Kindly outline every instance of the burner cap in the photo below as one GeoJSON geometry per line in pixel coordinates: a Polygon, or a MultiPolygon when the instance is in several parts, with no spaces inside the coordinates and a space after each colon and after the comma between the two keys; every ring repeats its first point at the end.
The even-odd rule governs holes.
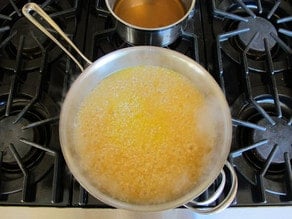
{"type": "Polygon", "coordinates": [[[267,39],[269,49],[273,48],[273,47],[276,43],[276,42],[271,35],[271,33],[277,35],[277,31],[273,24],[268,20],[264,18],[260,17],[252,18],[254,17],[249,17],[247,18],[248,22],[241,21],[238,26],[238,30],[239,29],[249,28],[250,30],[246,32],[239,35],[239,38],[244,45],[247,46],[250,41],[254,36],[257,32],[259,34],[258,35],[253,41],[250,46],[250,49],[257,51],[264,52],[265,48],[264,39],[267,39]]]}
{"type": "Polygon", "coordinates": [[[291,132],[292,134],[292,128],[284,118],[272,117],[273,119],[276,123],[275,125],[271,125],[266,119],[263,119],[258,122],[258,125],[268,128],[264,131],[255,130],[254,135],[253,137],[255,142],[258,142],[264,139],[268,139],[268,143],[263,147],[259,147],[256,149],[258,154],[260,155],[263,160],[267,159],[274,145],[277,144],[278,148],[272,160],[272,163],[283,163],[285,162],[283,154],[288,151],[289,157],[292,157],[292,137],[291,132]]]}
{"type": "Polygon", "coordinates": [[[17,116],[11,116],[9,117],[5,117],[1,120],[0,121],[0,151],[2,151],[4,156],[3,157],[3,162],[7,164],[10,163],[14,163],[16,162],[14,157],[9,150],[9,144],[13,144],[18,153],[20,157],[24,159],[29,153],[31,149],[32,148],[19,141],[22,137],[23,138],[33,141],[34,134],[32,129],[22,130],[22,127],[30,123],[25,119],[24,118],[20,119],[21,120],[14,124],[14,120],[15,121],[17,116]]]}
{"type": "Polygon", "coordinates": [[[44,45],[47,39],[47,37],[39,30],[24,17],[22,17],[14,23],[12,28],[11,30],[11,34],[17,33],[12,37],[11,41],[13,45],[17,48],[19,47],[20,37],[24,35],[24,39],[23,50],[29,52],[34,52],[35,50],[39,51],[40,49],[38,43],[33,39],[31,39],[33,35],[34,35],[41,45],[44,45]]]}

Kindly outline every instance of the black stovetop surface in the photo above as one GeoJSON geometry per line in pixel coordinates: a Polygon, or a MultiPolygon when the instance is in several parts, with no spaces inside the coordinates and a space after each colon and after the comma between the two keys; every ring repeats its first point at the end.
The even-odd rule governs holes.
{"type": "MultiPolygon", "coordinates": [[[[292,173],[291,168],[292,146],[292,66],[291,58],[292,50],[292,5],[289,1],[255,0],[197,0],[192,16],[188,20],[180,38],[166,48],[179,51],[195,60],[205,67],[218,82],[225,94],[233,117],[233,139],[229,160],[235,167],[239,181],[238,192],[232,206],[292,205],[292,173]]],[[[21,7],[29,1],[11,1],[7,0],[0,3],[0,205],[100,207],[109,207],[86,192],[72,176],[63,159],[58,138],[58,122],[61,105],[71,84],[81,72],[57,46],[28,23],[21,13],[21,7]]],[[[42,0],[34,2],[39,3],[73,40],[89,59],[95,60],[109,52],[132,45],[122,41],[115,31],[115,21],[107,10],[103,0],[42,0]]],[[[215,182],[199,199],[210,196],[219,183],[215,182]]],[[[230,186],[227,175],[226,190],[230,186]]],[[[224,198],[224,193],[219,200],[224,198]]]]}

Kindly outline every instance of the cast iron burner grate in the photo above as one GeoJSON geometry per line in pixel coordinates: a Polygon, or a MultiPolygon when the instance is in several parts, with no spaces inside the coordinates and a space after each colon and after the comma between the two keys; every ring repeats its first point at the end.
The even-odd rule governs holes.
{"type": "Polygon", "coordinates": [[[59,184],[56,180],[60,177],[60,156],[58,150],[58,139],[52,133],[57,132],[56,127],[50,126],[50,124],[58,120],[58,107],[50,98],[39,89],[43,83],[42,77],[39,77],[38,84],[35,84],[36,87],[34,95],[31,95],[31,86],[22,85],[15,78],[11,83],[11,87],[7,86],[6,90],[4,85],[1,87],[0,98],[1,103],[0,108],[0,163],[1,168],[0,177],[1,186],[0,193],[0,200],[5,199],[7,195],[22,191],[22,202],[29,202],[34,200],[32,196],[35,184],[54,166],[55,172],[52,188],[53,186],[52,202],[57,202],[59,199],[59,184]]]}
{"type": "MultiPolygon", "coordinates": [[[[218,56],[221,57],[221,50],[231,59],[238,63],[242,63],[242,54],[245,54],[248,64],[248,68],[255,71],[262,72],[266,71],[266,59],[271,59],[273,62],[273,71],[278,72],[288,68],[286,58],[292,54],[291,43],[292,40],[291,21],[292,8],[289,2],[280,0],[274,1],[247,1],[237,0],[232,3],[227,0],[221,1],[218,5],[216,0],[212,0],[213,13],[218,18],[215,22],[214,27],[214,31],[217,35],[217,47],[218,56]],[[270,54],[270,58],[267,54],[268,50],[270,54]]],[[[218,62],[221,62],[220,57],[218,62]]]]}
{"type": "Polygon", "coordinates": [[[292,130],[291,122],[292,114],[292,90],[287,88],[279,88],[279,100],[281,103],[281,117],[279,117],[275,106],[273,97],[269,94],[265,94],[266,90],[261,86],[253,91],[256,95],[255,100],[263,111],[256,109],[253,104],[246,100],[243,96],[239,97],[232,107],[232,112],[233,118],[238,118],[234,121],[233,140],[233,150],[230,154],[230,159],[240,173],[255,187],[256,201],[266,203],[267,201],[265,194],[267,192],[280,196],[285,200],[292,200],[291,188],[292,184],[291,178],[292,174],[291,164],[292,154],[292,140],[291,136],[292,130]]]}
{"type": "MultiPolygon", "coordinates": [[[[0,64],[0,68],[15,70],[18,49],[21,47],[23,61],[22,66],[22,70],[29,70],[37,68],[40,66],[43,51],[40,49],[43,48],[46,50],[48,56],[47,61],[52,62],[53,61],[62,54],[61,49],[57,47],[54,43],[43,34],[21,14],[21,9],[23,5],[30,1],[7,1],[0,9],[0,51],[1,55],[0,64]]],[[[79,0],[69,1],[60,1],[52,0],[50,1],[36,1],[58,24],[68,35],[72,35],[75,31],[76,27],[76,11],[79,0]]]]}
{"type": "MultiPolygon", "coordinates": [[[[0,201],[8,198],[8,195],[22,191],[22,202],[31,202],[34,198],[33,196],[36,183],[44,177],[54,165],[54,169],[52,202],[59,202],[59,198],[60,181],[60,168],[61,158],[59,152],[57,136],[51,134],[57,132],[57,127],[49,125],[58,120],[59,106],[55,104],[51,98],[40,88],[45,88],[45,65],[47,56],[43,53],[42,60],[42,64],[38,72],[20,72],[21,68],[16,68],[20,71],[13,72],[9,71],[9,77],[4,77],[0,89],[0,165],[1,169],[0,176],[0,201]],[[33,75],[34,80],[31,84],[26,82],[33,75]]],[[[17,55],[18,67],[21,62],[22,52],[20,48],[17,55]]]]}
{"type": "MultiPolygon", "coordinates": [[[[32,107],[18,120],[18,115],[22,109],[29,104],[29,100],[24,98],[19,99],[15,98],[8,116],[5,115],[5,109],[7,97],[5,94],[1,98],[0,117],[0,152],[1,180],[0,201],[6,195],[22,191],[22,200],[20,201],[27,202],[32,201],[31,196],[33,185],[41,179],[50,169],[53,165],[57,166],[60,161],[57,152],[55,148],[57,139],[51,136],[52,128],[47,124],[56,120],[56,118],[46,118],[50,115],[39,103],[32,107]],[[50,156],[55,157],[55,161],[50,158],[50,156]]],[[[57,201],[58,194],[54,194],[53,200],[57,201]]],[[[43,101],[47,104],[50,100],[46,97],[43,101]]],[[[59,171],[56,172],[56,177],[61,177],[59,176],[59,171]]],[[[51,114],[57,109],[52,109],[51,114]]]]}
{"type": "MultiPolygon", "coordinates": [[[[69,172],[64,172],[65,168],[58,138],[58,125],[60,106],[71,82],[73,68],[67,56],[58,48],[23,17],[21,13],[21,7],[29,1],[9,1],[0,3],[0,205],[25,205],[62,206],[70,204],[70,196],[69,192],[71,176],[69,172]]],[[[51,1],[37,1],[45,9],[70,36],[76,32],[77,7],[80,1],[51,1]]]]}
{"type": "MultiPolygon", "coordinates": [[[[217,55],[217,66],[219,82],[231,106],[234,127],[233,132],[232,151],[229,156],[230,160],[237,170],[251,185],[252,204],[256,203],[271,204],[284,204],[288,201],[292,201],[292,172],[291,168],[292,156],[292,141],[291,137],[292,131],[291,121],[292,115],[292,93],[290,80],[291,66],[292,42],[291,35],[291,23],[292,5],[286,1],[250,1],[236,0],[231,3],[226,0],[220,1],[212,0],[212,10],[214,17],[213,29],[217,36],[216,41],[217,55]],[[269,202],[272,198],[266,194],[278,197],[276,202],[269,202]],[[234,94],[240,96],[234,99],[234,94]]],[[[243,186],[243,191],[248,186],[243,186]]],[[[239,196],[241,191],[239,186],[239,196]]]]}

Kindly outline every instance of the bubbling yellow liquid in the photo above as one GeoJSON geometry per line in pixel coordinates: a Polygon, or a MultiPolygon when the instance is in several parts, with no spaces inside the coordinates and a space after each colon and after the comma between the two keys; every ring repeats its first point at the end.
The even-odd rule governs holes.
{"type": "MultiPolygon", "coordinates": [[[[80,155],[79,162],[92,184],[105,194],[122,201],[138,204],[154,204],[167,202],[176,199],[189,192],[196,184],[203,172],[208,157],[214,145],[214,139],[209,134],[211,130],[202,130],[198,121],[200,109],[204,104],[205,98],[188,78],[169,69],[153,66],[138,66],[125,69],[115,73],[104,79],[84,100],[78,114],[74,131],[76,146],[76,152],[80,155]]],[[[208,125],[208,129],[213,126],[208,125]]]]}

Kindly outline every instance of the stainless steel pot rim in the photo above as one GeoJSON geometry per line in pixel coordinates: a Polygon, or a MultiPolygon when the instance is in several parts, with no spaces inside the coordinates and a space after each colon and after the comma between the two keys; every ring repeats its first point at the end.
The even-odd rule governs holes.
{"type": "Polygon", "coordinates": [[[108,1],[106,0],[106,5],[111,14],[112,15],[113,15],[115,19],[127,26],[131,28],[143,31],[150,31],[148,32],[156,31],[154,32],[165,30],[173,27],[180,24],[187,18],[194,8],[195,2],[197,1],[193,0],[192,0],[191,4],[189,8],[186,12],[184,16],[182,18],[175,22],[166,26],[164,26],[156,28],[149,28],[137,26],[129,23],[125,21],[116,15],[114,11],[111,8],[108,1]]]}

